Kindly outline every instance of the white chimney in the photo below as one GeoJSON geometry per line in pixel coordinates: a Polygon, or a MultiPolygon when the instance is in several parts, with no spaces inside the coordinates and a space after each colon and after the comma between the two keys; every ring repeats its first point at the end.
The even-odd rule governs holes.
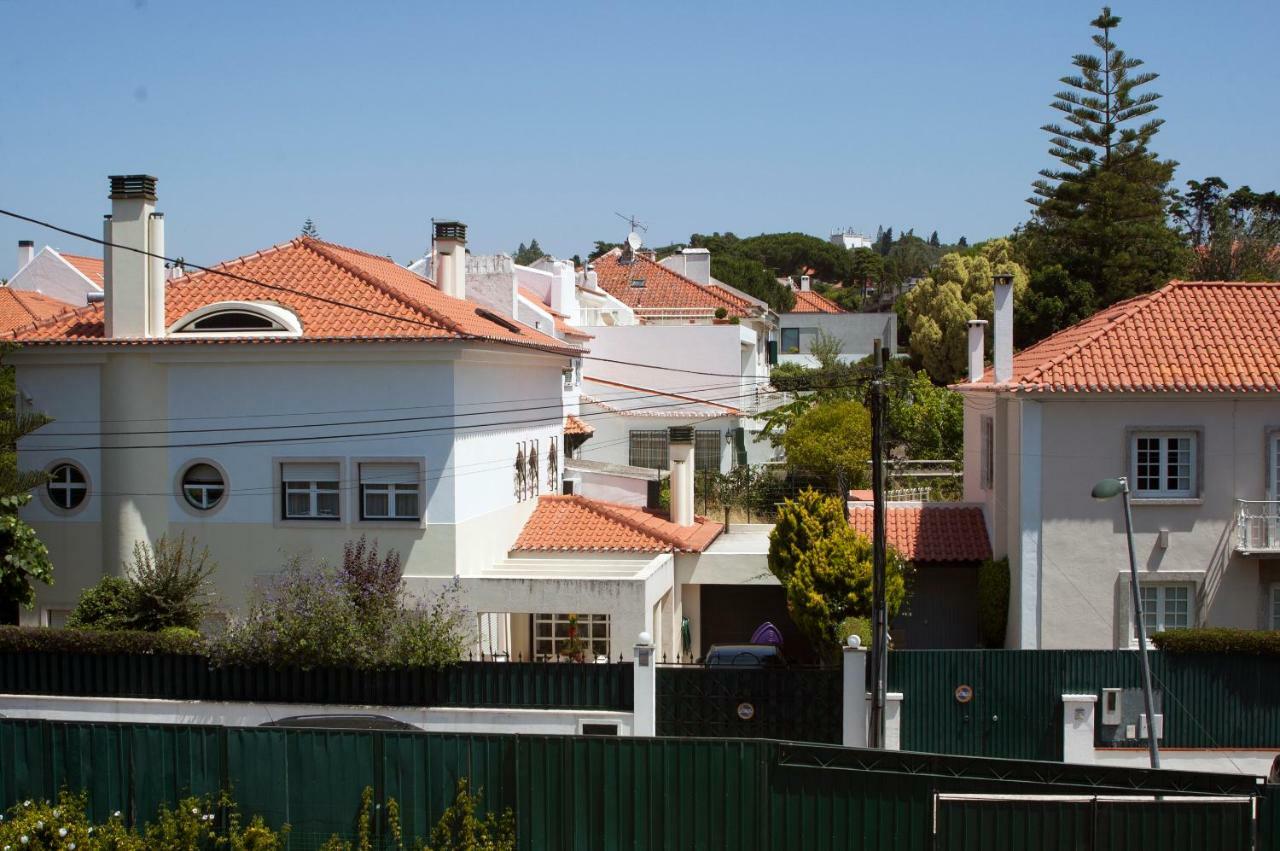
{"type": "Polygon", "coordinates": [[[585,280],[585,285],[587,289],[596,292],[600,291],[598,280],[598,276],[593,264],[586,265],[585,280]]]}
{"type": "Polygon", "coordinates": [[[107,243],[104,256],[105,330],[108,338],[140,338],[165,336],[164,291],[165,281],[163,259],[148,257],[151,253],[164,256],[163,216],[155,212],[157,178],[146,175],[110,176],[112,212],[104,221],[104,238],[107,243]]]}
{"type": "Polygon", "coordinates": [[[684,248],[680,253],[683,259],[683,266],[681,274],[699,284],[705,286],[710,284],[711,277],[710,268],[711,253],[707,248],[684,248]]]}
{"type": "Polygon", "coordinates": [[[980,381],[984,373],[985,341],[985,327],[988,323],[984,320],[975,320],[968,321],[968,381],[972,383],[980,381]]]}
{"type": "Polygon", "coordinates": [[[695,463],[694,430],[692,426],[676,426],[668,428],[670,468],[670,520],[680,526],[691,526],[694,522],[694,489],[695,463]]]}
{"type": "Polygon", "coordinates": [[[436,221],[434,225],[433,241],[436,261],[435,280],[441,292],[460,299],[466,299],[466,224],[454,221],[436,221]]]}
{"type": "Polygon", "coordinates": [[[19,240],[18,245],[17,265],[15,271],[19,271],[25,267],[34,257],[35,252],[33,240],[19,240]]]}
{"type": "Polygon", "coordinates": [[[800,292],[809,292],[811,289],[811,279],[809,275],[802,275],[800,278],[800,292]]]}
{"type": "Polygon", "coordinates": [[[994,280],[994,378],[998,385],[1012,380],[1013,364],[1013,275],[1008,273],[998,273],[993,276],[994,280]]]}

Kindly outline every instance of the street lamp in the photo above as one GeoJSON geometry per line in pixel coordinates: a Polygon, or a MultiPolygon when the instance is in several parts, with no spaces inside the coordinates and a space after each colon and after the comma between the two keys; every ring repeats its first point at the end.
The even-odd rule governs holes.
{"type": "Polygon", "coordinates": [[[1160,767],[1150,668],[1148,659],[1145,626],[1143,618],[1139,580],[1136,563],[1129,496],[1130,491],[1126,477],[1103,479],[1092,488],[1092,497],[1102,502],[1120,495],[1123,502],[1131,578],[1131,592],[1134,616],[1137,628],[1143,681],[1144,701],[1147,719],[1147,731],[1151,768],[1160,767]]]}

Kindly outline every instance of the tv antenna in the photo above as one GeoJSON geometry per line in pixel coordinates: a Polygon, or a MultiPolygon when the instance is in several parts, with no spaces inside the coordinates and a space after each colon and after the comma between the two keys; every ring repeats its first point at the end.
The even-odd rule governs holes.
{"type": "Polygon", "coordinates": [[[631,232],[647,232],[647,226],[640,222],[635,215],[625,215],[621,213],[615,212],[615,215],[627,222],[628,222],[631,232]]]}

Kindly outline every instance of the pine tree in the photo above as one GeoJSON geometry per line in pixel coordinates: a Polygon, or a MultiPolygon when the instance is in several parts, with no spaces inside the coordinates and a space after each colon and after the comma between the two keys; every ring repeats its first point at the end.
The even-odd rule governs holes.
{"type": "Polygon", "coordinates": [[[932,247],[939,248],[941,244],[939,238],[938,232],[935,229],[932,233],[927,243],[932,247]]]}
{"type": "Polygon", "coordinates": [[[881,232],[877,249],[881,255],[887,255],[893,244],[893,228],[889,227],[881,232]]]}
{"type": "Polygon", "coordinates": [[[957,246],[961,248],[967,248],[968,244],[967,237],[963,235],[958,240],[957,246]]]}
{"type": "Polygon", "coordinates": [[[310,217],[307,217],[301,229],[301,236],[318,239],[320,235],[313,221],[310,217]]]}
{"type": "Polygon", "coordinates": [[[1162,285],[1184,268],[1187,259],[1178,235],[1167,223],[1171,181],[1176,162],[1159,159],[1149,148],[1163,121],[1153,117],[1160,94],[1140,89],[1158,78],[1156,73],[1137,71],[1143,62],[1127,56],[1111,39],[1121,19],[1106,6],[1090,25],[1099,31],[1091,38],[1101,55],[1078,54],[1072,62],[1078,72],[1060,79],[1067,88],[1057,93],[1051,106],[1065,115],[1065,124],[1051,123],[1041,128],[1051,136],[1050,153],[1060,161],[1062,167],[1043,170],[1034,185],[1034,216],[1025,233],[1026,254],[1036,268],[1060,264],[1071,278],[1085,281],[1094,288],[1099,308],[1162,285]]]}

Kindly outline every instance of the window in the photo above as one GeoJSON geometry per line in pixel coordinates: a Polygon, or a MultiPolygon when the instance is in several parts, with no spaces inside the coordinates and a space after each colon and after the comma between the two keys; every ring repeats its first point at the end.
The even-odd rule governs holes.
{"type": "Polygon", "coordinates": [[[420,484],[419,465],[412,463],[361,463],[359,467],[362,520],[402,520],[415,521],[420,518],[420,484]]]}
{"type": "Polygon", "coordinates": [[[225,492],[225,483],[222,473],[212,465],[204,462],[191,465],[184,473],[182,479],[182,494],[188,504],[197,510],[206,511],[216,507],[221,501],[225,492]]]}
{"type": "Polygon", "coordinates": [[[574,378],[574,370],[571,368],[562,369],[563,390],[572,390],[575,385],[574,378]]]}
{"type": "Polygon", "coordinates": [[[1280,584],[1273,584],[1270,589],[1269,606],[1269,629],[1274,630],[1280,630],[1280,584]]]}
{"type": "Polygon", "coordinates": [[[54,467],[50,472],[50,478],[46,485],[47,494],[52,503],[58,508],[69,511],[78,508],[88,496],[88,484],[86,475],[82,469],[72,463],[62,463],[54,467]]]}
{"type": "Polygon", "coordinates": [[[641,277],[637,277],[630,280],[630,286],[634,288],[641,288],[645,287],[645,278],[641,277]]]}
{"type": "Polygon", "coordinates": [[[1196,436],[1194,432],[1174,432],[1164,433],[1140,432],[1133,435],[1131,450],[1134,493],[1139,498],[1190,498],[1196,496],[1195,465],[1195,450],[1196,436]]]}
{"type": "MultiPolygon", "coordinates": [[[[1143,620],[1148,637],[1158,631],[1187,628],[1191,626],[1191,585],[1181,584],[1175,585],[1145,584],[1140,587],[1143,612],[1143,620]]],[[[1137,633],[1135,625],[1134,632],[1135,637],[1137,633]]]]}
{"type": "Polygon", "coordinates": [[[1270,497],[1272,501],[1280,500],[1280,432],[1271,433],[1269,442],[1270,450],[1270,497]]]}
{"type": "Polygon", "coordinates": [[[800,351],[800,329],[796,328],[783,328],[781,331],[781,345],[783,354],[798,354],[800,351]]]}
{"type": "Polygon", "coordinates": [[[49,608],[44,610],[44,625],[53,628],[65,628],[69,620],[72,610],[66,609],[49,608]]]}
{"type": "Polygon", "coordinates": [[[283,518],[290,519],[338,520],[340,515],[339,508],[339,465],[335,463],[320,463],[288,462],[281,465],[283,505],[283,518]]]}
{"type": "Polygon", "coordinates": [[[266,316],[245,311],[226,310],[208,314],[183,327],[181,331],[213,331],[218,332],[283,330],[281,326],[266,316]]]}
{"type": "Polygon", "coordinates": [[[668,433],[664,430],[630,430],[629,465],[658,469],[666,469],[669,465],[668,433]]]}
{"type": "Polygon", "coordinates": [[[992,490],[994,477],[994,422],[992,417],[983,417],[981,421],[981,487],[986,490],[992,490]]]}
{"type": "Polygon", "coordinates": [[[722,433],[718,430],[696,430],[695,435],[695,471],[712,471],[719,472],[721,465],[721,458],[723,450],[722,439],[722,433]]]}
{"type": "MultiPolygon", "coordinates": [[[[534,630],[533,649],[535,661],[550,661],[562,657],[558,655],[570,638],[570,614],[535,613],[533,626],[534,630]]],[[[598,656],[608,657],[610,653],[610,616],[606,614],[576,614],[577,639],[582,642],[584,655],[589,662],[598,656]]]]}

